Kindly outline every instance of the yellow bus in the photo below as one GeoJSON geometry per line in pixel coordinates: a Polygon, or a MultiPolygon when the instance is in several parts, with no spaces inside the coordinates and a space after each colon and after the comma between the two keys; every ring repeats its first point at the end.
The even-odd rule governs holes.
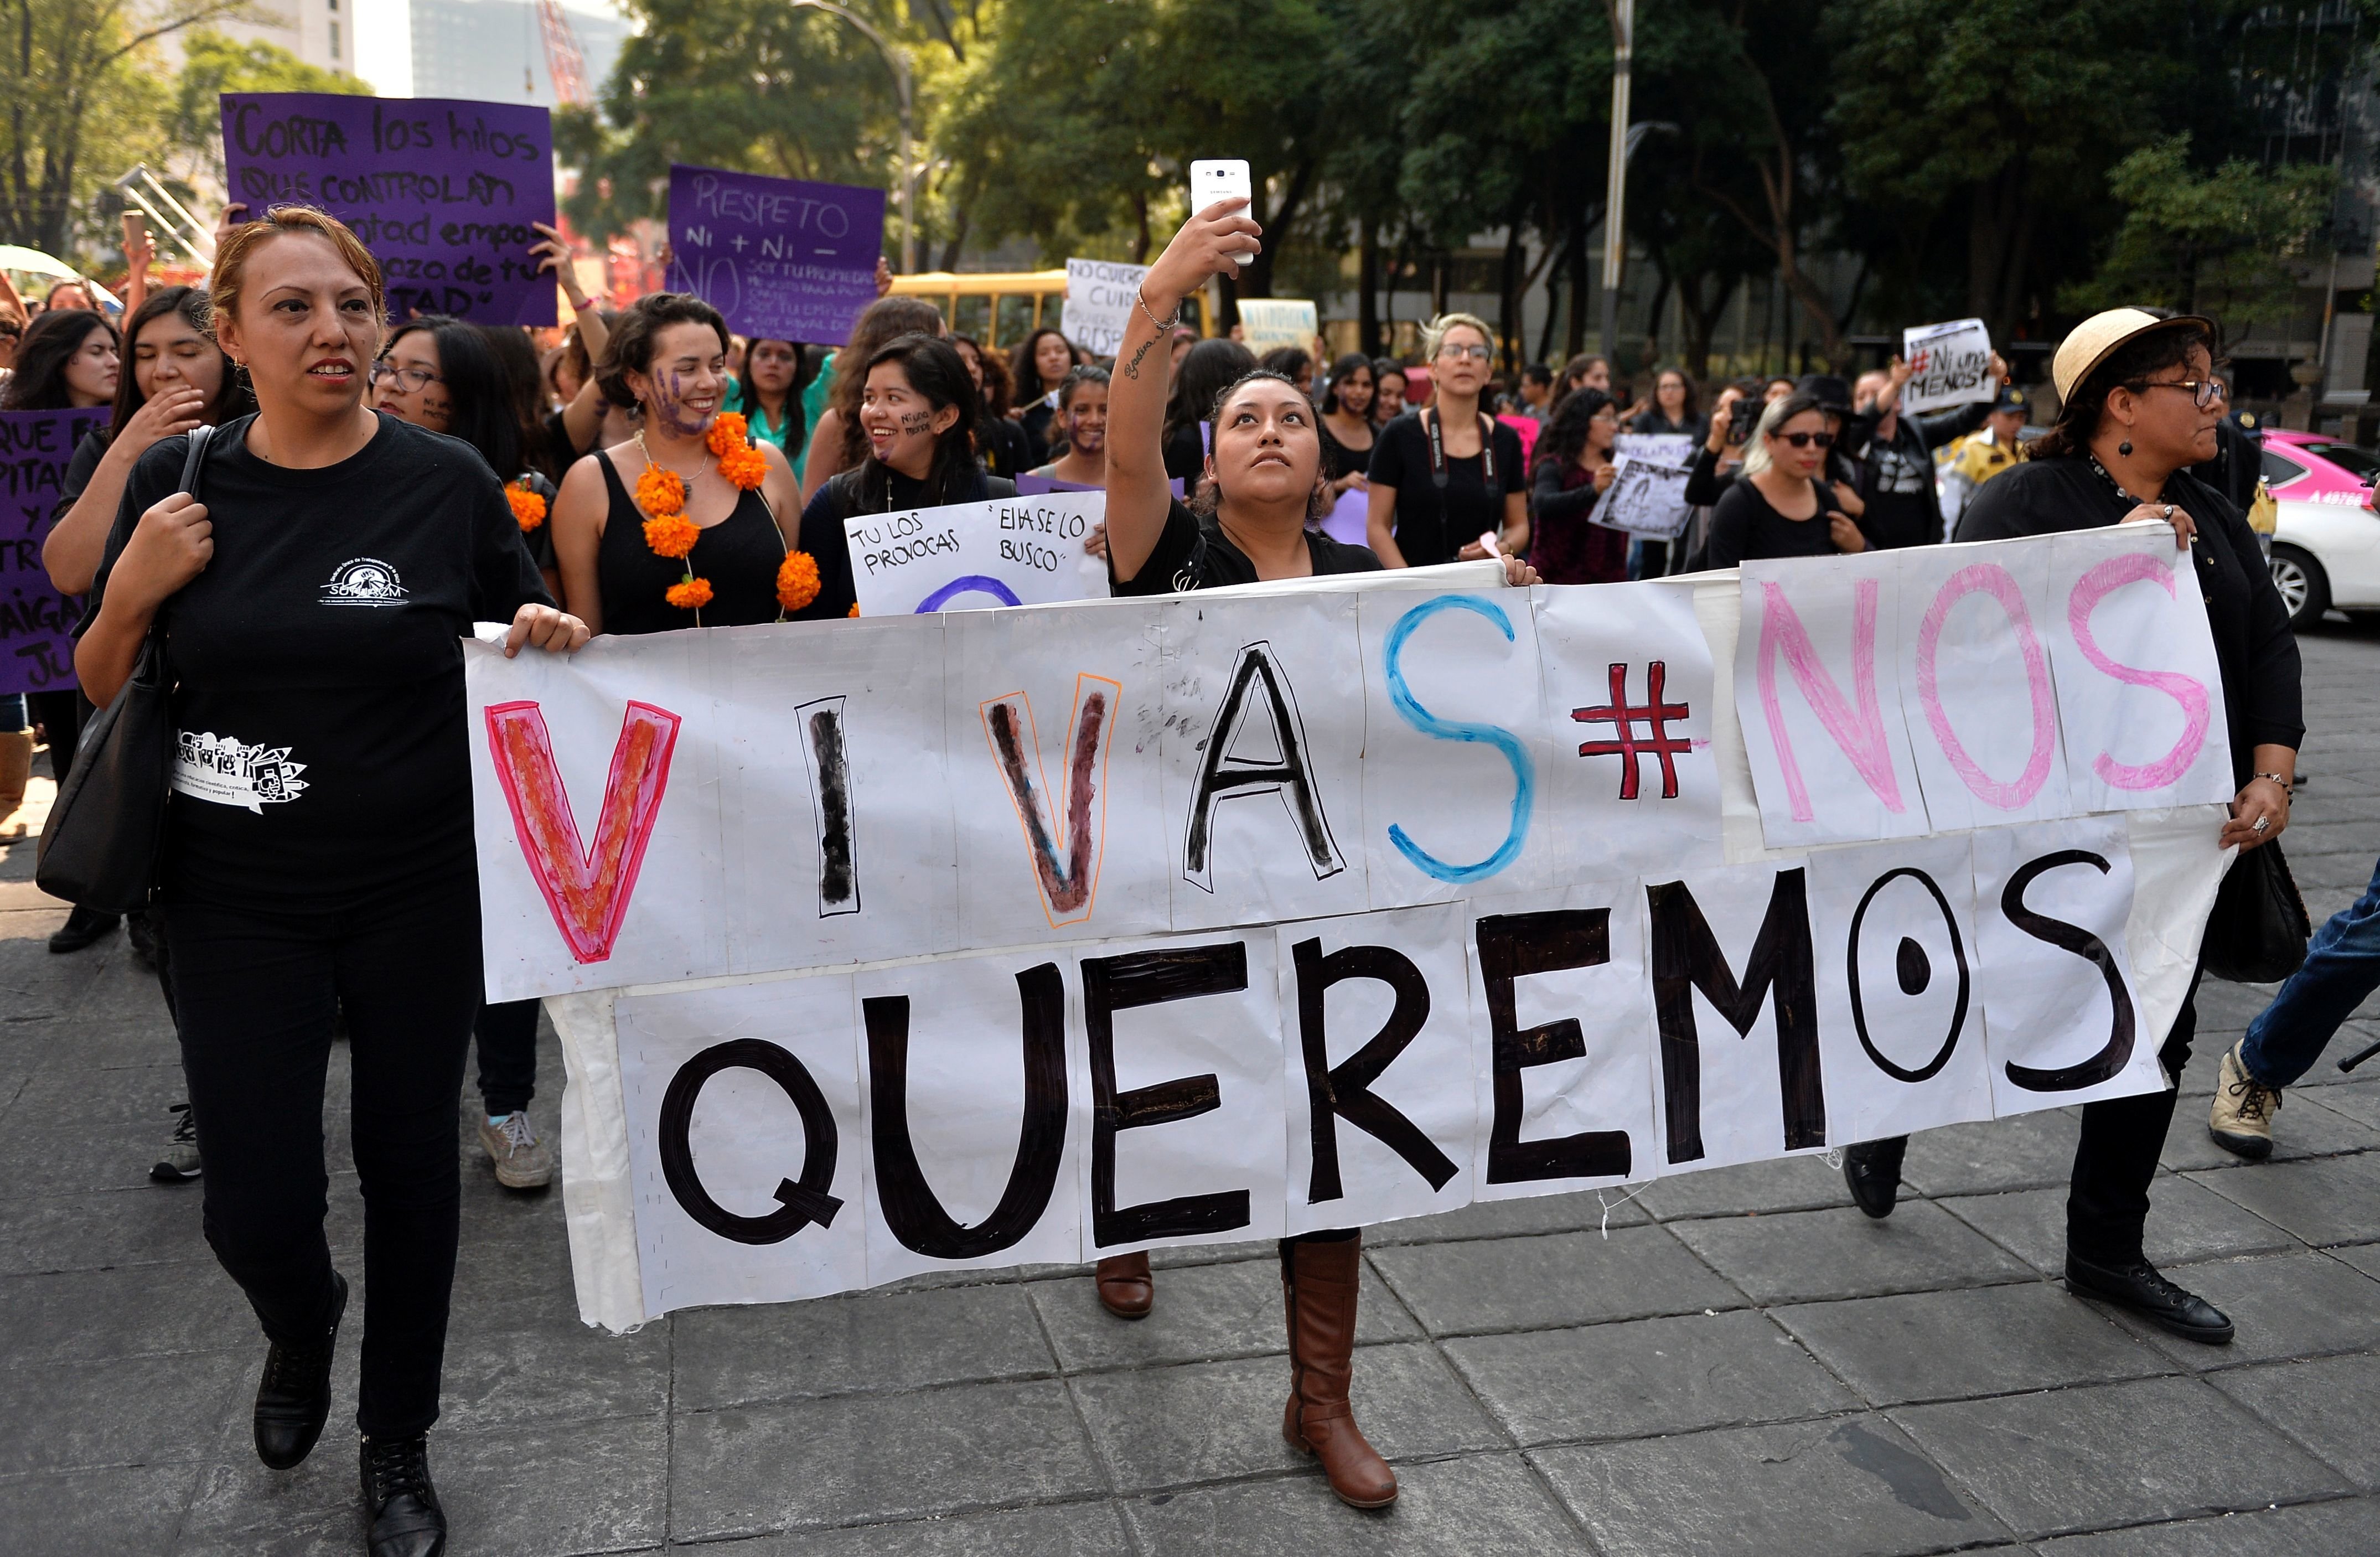
{"type": "MultiPolygon", "coordinates": [[[[1054,324],[1062,313],[1067,276],[1064,268],[1026,273],[963,273],[931,272],[893,277],[893,293],[924,298],[937,304],[953,333],[966,335],[990,347],[1017,347],[1047,320],[1054,324]]],[[[1208,296],[1203,289],[1196,296],[1198,330],[1202,336],[1213,335],[1208,296]]]]}

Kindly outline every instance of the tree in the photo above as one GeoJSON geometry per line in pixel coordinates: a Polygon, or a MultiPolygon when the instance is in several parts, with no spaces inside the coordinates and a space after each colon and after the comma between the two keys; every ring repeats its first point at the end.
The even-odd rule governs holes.
{"type": "Polygon", "coordinates": [[[72,216],[105,175],[85,166],[86,141],[117,148],[152,143],[162,107],[159,83],[142,68],[150,46],[164,36],[213,19],[248,14],[240,0],[170,0],[137,6],[128,0],[6,0],[0,6],[0,98],[6,101],[6,146],[0,146],[0,235],[52,252],[66,247],[72,216]]]}
{"type": "Polygon", "coordinates": [[[2060,294],[2061,304],[2079,312],[2143,302],[2216,319],[2227,347],[2256,322],[2286,319],[2295,306],[2300,267],[2313,257],[2313,241],[2328,216],[2338,174],[2328,164],[2296,164],[2267,170],[2243,159],[2228,159],[2210,173],[2196,173],[2189,164],[2190,136],[2186,132],[2155,141],[2124,158],[2108,176],[2109,191],[2128,207],[2107,262],[2096,276],[2060,294]]]}
{"type": "Polygon", "coordinates": [[[219,182],[224,174],[219,95],[227,92],[306,92],[373,95],[372,86],[354,76],[310,65],[285,48],[266,43],[241,43],[211,28],[194,28],[184,41],[184,65],[175,82],[173,103],[164,128],[169,141],[209,169],[219,182]]]}

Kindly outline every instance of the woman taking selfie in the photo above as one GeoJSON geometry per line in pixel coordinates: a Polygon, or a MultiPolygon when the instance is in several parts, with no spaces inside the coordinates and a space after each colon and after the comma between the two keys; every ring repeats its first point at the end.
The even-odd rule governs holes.
{"type": "Polygon", "coordinates": [[[1815,396],[1797,393],[1767,405],[1747,447],[1741,475],[1718,501],[1712,517],[1705,566],[1731,567],[1745,560],[1858,553],[1865,549],[1864,539],[1834,493],[1819,480],[1834,441],[1833,418],[1815,396]]]}
{"type": "Polygon", "coordinates": [[[1370,547],[1389,567],[1420,566],[1488,555],[1480,537],[1490,534],[1507,555],[1525,550],[1529,537],[1525,472],[1519,435],[1513,429],[1483,414],[1479,403],[1492,359],[1492,339],[1487,323],[1468,313],[1439,316],[1424,333],[1435,383],[1432,404],[1382,428],[1368,468],[1370,547]]]}
{"type": "Polygon", "coordinates": [[[1333,497],[1351,490],[1365,491],[1369,457],[1377,437],[1370,417],[1374,397],[1375,376],[1370,359],[1360,353],[1348,353],[1333,362],[1322,403],[1319,431],[1325,456],[1327,477],[1331,480],[1333,497]]]}
{"type": "MultiPolygon", "coordinates": [[[[1256,371],[1223,387],[1206,410],[1214,444],[1191,506],[1171,496],[1163,448],[1167,399],[1161,351],[1182,305],[1210,275],[1237,274],[1233,250],[1245,251],[1260,229],[1245,215],[1245,200],[1217,201],[1185,224],[1147,274],[1120,343],[1110,408],[1107,559],[1115,595],[1150,595],[1274,579],[1377,570],[1380,564],[1366,549],[1342,544],[1313,527],[1328,503],[1318,415],[1309,398],[1278,374],[1256,371]]],[[[1395,1501],[1397,1478],[1355,1426],[1349,1399],[1361,1257],[1360,1229],[1307,1234],[1281,1242],[1293,1385],[1280,1430],[1294,1449],[1318,1456],[1334,1494],[1354,1507],[1374,1508],[1395,1501]]],[[[1136,1319],[1152,1311],[1153,1279],[1146,1252],[1099,1259],[1095,1276],[1101,1303],[1120,1318],[1136,1319]]],[[[1535,573],[1508,556],[1505,577],[1515,585],[1534,582],[1535,573]]]]}
{"type": "Polygon", "coordinates": [[[429,1472],[425,1432],[435,1419],[460,1208],[455,1124],[466,1047],[481,995],[480,936],[462,650],[474,621],[510,621],[504,651],[571,650],[586,640],[585,626],[548,605],[496,477],[468,451],[364,407],[385,306],[379,266],[352,232],[318,210],[284,206],[234,230],[218,249],[209,288],[216,338],[253,384],[260,411],[225,426],[199,467],[197,497],[183,489],[188,437],[164,438],[140,459],[127,486],[75,660],[83,687],[102,704],[119,691],[152,626],[162,621],[179,747],[160,865],[160,902],[176,978],[176,1013],[203,1154],[207,1241],[248,1296],[271,1343],[254,1407],[254,1444],[266,1466],[286,1469],[308,1456],[330,1413],[334,1345],[348,1288],[328,1254],[322,1115],[334,1017],[344,1009],[350,1039],[353,1152],[365,1200],[366,1336],[357,1417],[368,1542],[375,1555],[434,1551],[446,1526],[429,1472]]]}
{"type": "Polygon", "coordinates": [[[1610,449],[1618,429],[1618,413],[1607,395],[1595,389],[1579,389],[1564,400],[1534,450],[1530,561],[1547,583],[1582,584],[1626,581],[1629,535],[1592,522],[1593,512],[1615,476],[1610,449]]]}
{"type": "Polygon", "coordinates": [[[1033,475],[1077,486],[1104,485],[1110,373],[1093,365],[1071,369],[1059,388],[1059,420],[1051,426],[1060,435],[1057,458],[1033,471],[1033,475]]]}
{"type": "Polygon", "coordinates": [[[715,309],[691,295],[662,293],[645,296],[618,318],[596,376],[607,398],[638,407],[638,430],[630,439],[583,458],[567,471],[552,513],[553,542],[567,606],[597,634],[626,635],[771,622],[811,600],[816,576],[785,541],[797,493],[790,468],[774,445],[749,444],[741,418],[721,413],[727,384],[728,330],[715,309]]]}
{"type": "Polygon", "coordinates": [[[831,479],[802,512],[800,529],[802,550],[817,559],[821,583],[816,601],[793,614],[795,619],[840,619],[856,613],[856,600],[844,521],[855,515],[980,502],[1016,494],[1014,481],[986,475],[975,454],[978,395],[958,352],[947,341],[925,335],[907,335],[883,344],[865,361],[859,423],[868,441],[868,453],[858,467],[831,479]]]}

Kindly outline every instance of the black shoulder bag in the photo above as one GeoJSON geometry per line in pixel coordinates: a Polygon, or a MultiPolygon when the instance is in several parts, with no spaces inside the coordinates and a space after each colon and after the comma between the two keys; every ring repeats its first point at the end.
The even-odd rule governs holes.
{"type": "Polygon", "coordinates": [[[2268,983],[2287,979],[2303,964],[2312,931],[2310,916],[2277,839],[2236,856],[2222,882],[2203,938],[2201,960],[2205,975],[2232,982],[2268,983]]]}
{"type": "MultiPolygon", "coordinates": [[[[163,839],[175,734],[164,644],[164,614],[162,607],[140,651],[132,674],[109,705],[84,726],[68,778],[61,788],[42,833],[35,882],[48,894],[99,912],[120,914],[145,907],[151,900],[163,839]]],[[[198,497],[202,462],[214,429],[202,425],[192,431],[180,491],[198,497]]]]}

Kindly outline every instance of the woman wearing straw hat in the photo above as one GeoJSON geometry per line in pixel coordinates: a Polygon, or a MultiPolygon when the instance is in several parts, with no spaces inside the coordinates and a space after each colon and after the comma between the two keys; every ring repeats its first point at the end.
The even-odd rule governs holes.
{"type": "MultiPolygon", "coordinates": [[[[2177,546],[2191,550],[2218,659],[2237,793],[2219,842],[2248,851],[2277,839],[2289,823],[2290,779],[2302,730],[2300,657],[2287,615],[2240,510],[2188,470],[2213,456],[2226,395],[2211,371],[2216,329],[2207,319],[2125,308],[2090,317],[2067,336],[2053,359],[2053,381],[2064,406],[2049,432],[2030,445],[2026,461],[1983,488],[1961,517],[1958,541],[1985,541],[2144,520],[2171,525],[2177,546]]],[[[2232,1340],[2232,1322],[2211,1304],[2168,1281],[2144,1259],[2143,1240],[2150,1187],[2176,1101],[2171,1089],[2084,1104],[2068,1206],[2068,1288],[2127,1309],[2182,1338],[2220,1345],[2232,1340]]],[[[1854,1198],[1869,1216],[1888,1216],[1899,1182],[1903,1137],[1852,1148],[1844,1167],[1854,1198]]],[[[2158,1057],[2170,1076],[2182,1074],[2195,1030],[2195,979],[2158,1057]]]]}

